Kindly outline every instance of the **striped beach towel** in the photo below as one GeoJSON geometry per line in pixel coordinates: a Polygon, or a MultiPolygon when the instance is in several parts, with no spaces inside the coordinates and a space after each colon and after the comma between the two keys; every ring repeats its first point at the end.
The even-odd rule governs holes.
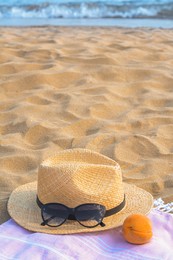
{"type": "Polygon", "coordinates": [[[21,260],[50,260],[65,259],[72,260],[76,259],[93,260],[91,259],[98,260],[116,259],[131,260],[173,260],[173,215],[165,212],[173,209],[172,204],[168,204],[165,206],[162,200],[157,200],[155,203],[156,208],[152,210],[148,216],[152,222],[153,226],[153,238],[149,243],[142,245],[133,245],[128,243],[123,239],[121,227],[103,232],[68,235],[54,235],[31,232],[26,230],[18,225],[11,219],[0,226],[0,260],[10,259],[21,260]]]}

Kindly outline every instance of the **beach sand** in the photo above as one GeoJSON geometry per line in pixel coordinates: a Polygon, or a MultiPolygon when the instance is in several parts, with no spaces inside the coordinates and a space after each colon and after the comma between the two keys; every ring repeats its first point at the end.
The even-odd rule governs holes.
{"type": "Polygon", "coordinates": [[[153,29],[89,28],[38,27],[34,28],[8,28],[2,27],[0,31],[0,130],[1,137],[0,142],[0,224],[9,218],[6,207],[9,196],[13,189],[22,184],[36,180],[38,167],[42,160],[59,151],[71,148],[87,148],[99,152],[116,160],[121,165],[124,181],[141,187],[152,193],[155,198],[161,197],[166,202],[173,201],[173,70],[173,30],[165,29],[153,29]]]}

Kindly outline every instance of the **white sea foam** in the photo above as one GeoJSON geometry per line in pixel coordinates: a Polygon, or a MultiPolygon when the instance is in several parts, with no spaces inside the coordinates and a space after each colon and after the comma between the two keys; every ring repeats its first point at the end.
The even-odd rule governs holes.
{"type": "Polygon", "coordinates": [[[58,0],[52,0],[48,1],[40,0],[35,1],[33,0],[2,0],[0,3],[0,17],[5,18],[70,18],[144,18],[148,17],[166,18],[173,19],[173,0],[117,0],[112,1],[100,0],[101,1],[93,0],[83,0],[85,1],[77,0],[64,0],[66,1],[58,0]]]}

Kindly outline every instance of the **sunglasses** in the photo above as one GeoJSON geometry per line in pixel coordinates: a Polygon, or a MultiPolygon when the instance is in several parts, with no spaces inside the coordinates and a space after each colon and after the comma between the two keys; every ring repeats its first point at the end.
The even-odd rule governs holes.
{"type": "Polygon", "coordinates": [[[103,222],[103,218],[111,215],[116,213],[122,209],[124,207],[125,203],[125,197],[123,202],[114,208],[109,210],[106,210],[105,206],[99,204],[93,203],[82,204],[74,208],[70,208],[65,205],[58,203],[52,203],[42,204],[38,198],[37,196],[37,203],[38,205],[41,209],[41,214],[43,221],[41,224],[43,226],[47,225],[51,227],[58,227],[62,225],[66,220],[75,220],[81,225],[88,228],[93,228],[99,225],[102,227],[106,226],[103,222]]]}

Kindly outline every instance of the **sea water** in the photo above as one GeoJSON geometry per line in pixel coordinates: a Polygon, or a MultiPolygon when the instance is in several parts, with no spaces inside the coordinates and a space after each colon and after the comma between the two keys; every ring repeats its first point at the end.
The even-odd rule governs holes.
{"type": "Polygon", "coordinates": [[[5,21],[7,22],[24,19],[26,19],[22,21],[28,21],[36,23],[43,21],[61,21],[62,24],[64,20],[65,21],[72,21],[72,22],[79,19],[89,24],[98,19],[106,21],[106,19],[110,19],[108,23],[116,22],[120,19],[130,19],[128,20],[137,19],[154,19],[169,20],[173,28],[173,0],[114,0],[110,1],[106,0],[41,0],[0,0],[0,22],[5,21]]]}

